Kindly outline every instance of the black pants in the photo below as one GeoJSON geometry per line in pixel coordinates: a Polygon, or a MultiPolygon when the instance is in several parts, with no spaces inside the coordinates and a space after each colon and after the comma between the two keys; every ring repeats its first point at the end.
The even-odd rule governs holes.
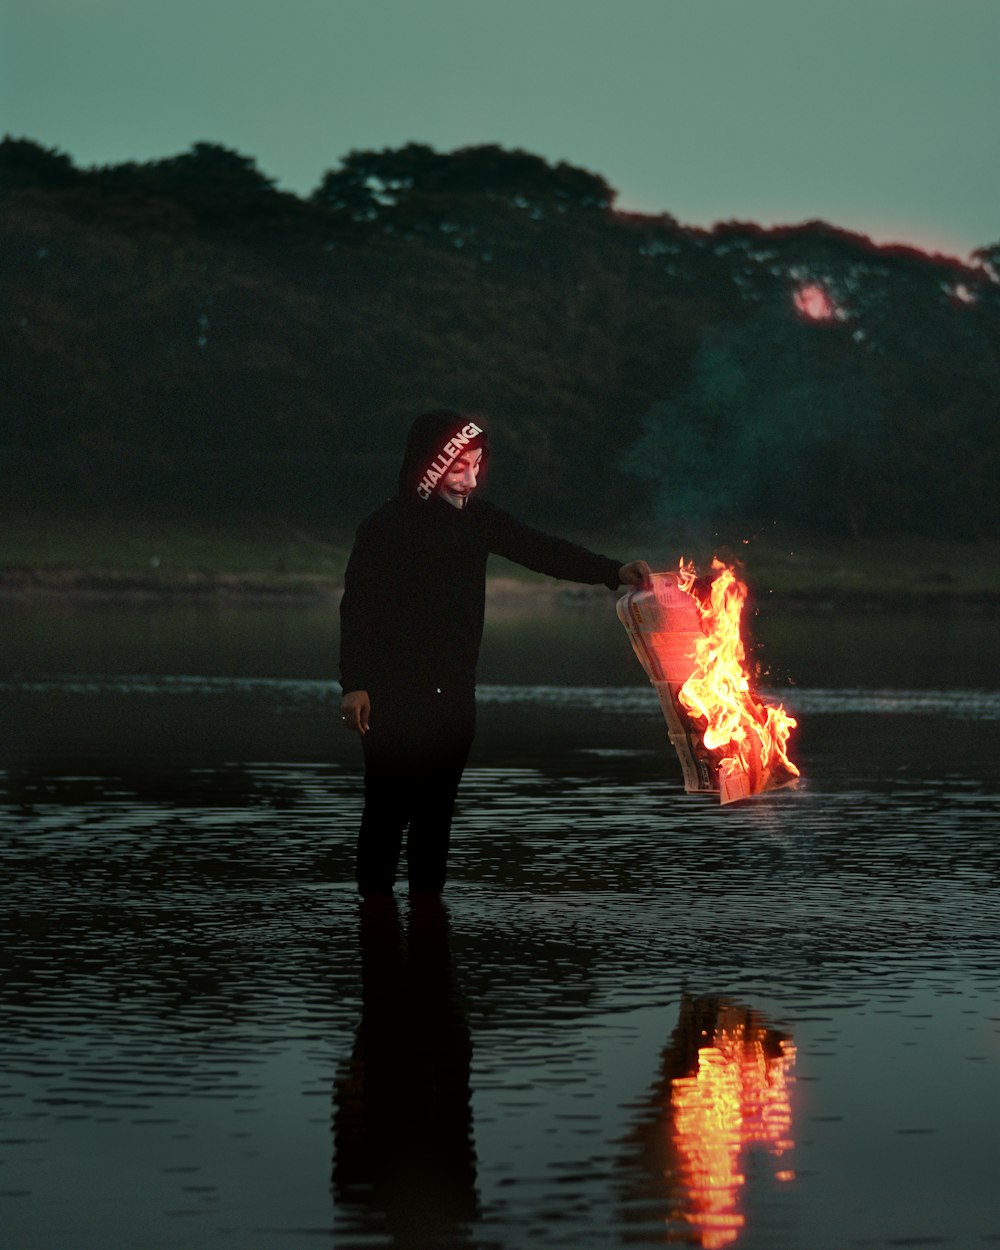
{"type": "Polygon", "coordinates": [[[393,887],[405,832],[407,873],[410,890],[441,892],[445,882],[452,816],[456,795],[475,732],[475,701],[473,688],[445,692],[434,688],[424,691],[371,692],[372,703],[369,730],[362,738],[365,766],[365,802],[357,848],[357,883],[363,893],[389,892],[393,887]]]}

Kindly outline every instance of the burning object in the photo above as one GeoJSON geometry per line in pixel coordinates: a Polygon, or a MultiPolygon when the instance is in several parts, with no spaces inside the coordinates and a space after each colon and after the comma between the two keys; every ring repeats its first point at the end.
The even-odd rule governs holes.
{"type": "Polygon", "coordinates": [[[651,590],[632,590],[618,601],[617,611],[637,655],[658,695],[670,739],[679,757],[686,792],[718,793],[723,805],[792,783],[800,773],[787,754],[788,737],[797,722],[780,707],[767,706],[752,690],[741,632],[742,611],[748,589],[731,568],[714,562],[712,580],[699,579],[693,566],[682,561],[677,572],[653,574],[651,590]]]}

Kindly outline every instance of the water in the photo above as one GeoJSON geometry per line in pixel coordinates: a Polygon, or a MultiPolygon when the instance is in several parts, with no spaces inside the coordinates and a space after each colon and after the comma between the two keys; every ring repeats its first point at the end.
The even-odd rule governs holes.
{"type": "Polygon", "coordinates": [[[357,744],[339,729],[331,615],[320,610],[56,609],[7,606],[3,744],[0,1137],[0,1227],[9,1250],[171,1247],[594,1247],[678,1245],[790,1250],[909,1245],[977,1246],[1000,1242],[996,1181],[1000,1103],[1000,914],[996,745],[1000,704],[992,620],[807,617],[760,623],[765,658],[783,699],[802,719],[796,749],[804,784],[732,809],[683,792],[658,709],[616,621],[593,611],[494,617],[484,653],[479,736],[463,788],[446,903],[360,913],[350,881],[359,801],[357,744]]]}

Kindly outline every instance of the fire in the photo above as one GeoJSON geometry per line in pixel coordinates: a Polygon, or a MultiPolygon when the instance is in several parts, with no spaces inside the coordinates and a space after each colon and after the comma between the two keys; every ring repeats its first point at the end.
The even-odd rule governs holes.
{"type": "MultiPolygon", "coordinates": [[[[764,1146],[776,1159],[793,1146],[790,1136],[792,1117],[788,1085],[795,1058],[794,1044],[782,1038],[775,1053],[772,1032],[750,1014],[731,1009],[723,1009],[715,1032],[699,1050],[694,1074],[673,1079],[670,1093],[673,1116],[672,1134],[688,1200],[683,1217],[698,1230],[703,1250],[721,1250],[735,1241],[746,1220],[738,1208],[739,1193],[747,1181],[741,1169],[741,1154],[750,1145],[764,1146]]],[[[786,1169],[775,1173],[778,1180],[793,1180],[794,1173],[786,1169]]]]}
{"type": "Polygon", "coordinates": [[[730,567],[713,560],[717,575],[712,582],[707,601],[697,595],[695,566],[681,559],[678,584],[696,602],[704,635],[695,642],[694,670],[679,690],[678,701],[702,732],[703,745],[717,761],[721,801],[730,802],[791,781],[801,774],[788,757],[788,739],[798,722],[781,707],[766,706],[752,692],[740,627],[747,588],[730,567]]]}
{"type": "Polygon", "coordinates": [[[681,560],[678,572],[653,573],[649,588],[633,588],[617,602],[617,614],[656,693],[682,768],[687,793],[718,793],[723,804],[794,782],[800,773],[788,757],[788,739],[797,722],[780,707],[769,707],[753,693],[739,627],[747,589],[731,568],[713,561],[716,576],[707,589],[692,565],[681,560]]]}

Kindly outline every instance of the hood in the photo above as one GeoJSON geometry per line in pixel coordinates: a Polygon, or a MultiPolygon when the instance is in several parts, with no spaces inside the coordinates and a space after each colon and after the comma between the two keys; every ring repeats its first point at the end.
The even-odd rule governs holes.
{"type": "Polygon", "coordinates": [[[488,457],[488,442],[482,419],[452,410],[442,409],[422,414],[415,419],[409,431],[403,463],[399,475],[399,495],[404,501],[420,503],[430,499],[439,480],[462,453],[471,448],[481,448],[483,452],[480,473],[481,484],[488,457]]]}

